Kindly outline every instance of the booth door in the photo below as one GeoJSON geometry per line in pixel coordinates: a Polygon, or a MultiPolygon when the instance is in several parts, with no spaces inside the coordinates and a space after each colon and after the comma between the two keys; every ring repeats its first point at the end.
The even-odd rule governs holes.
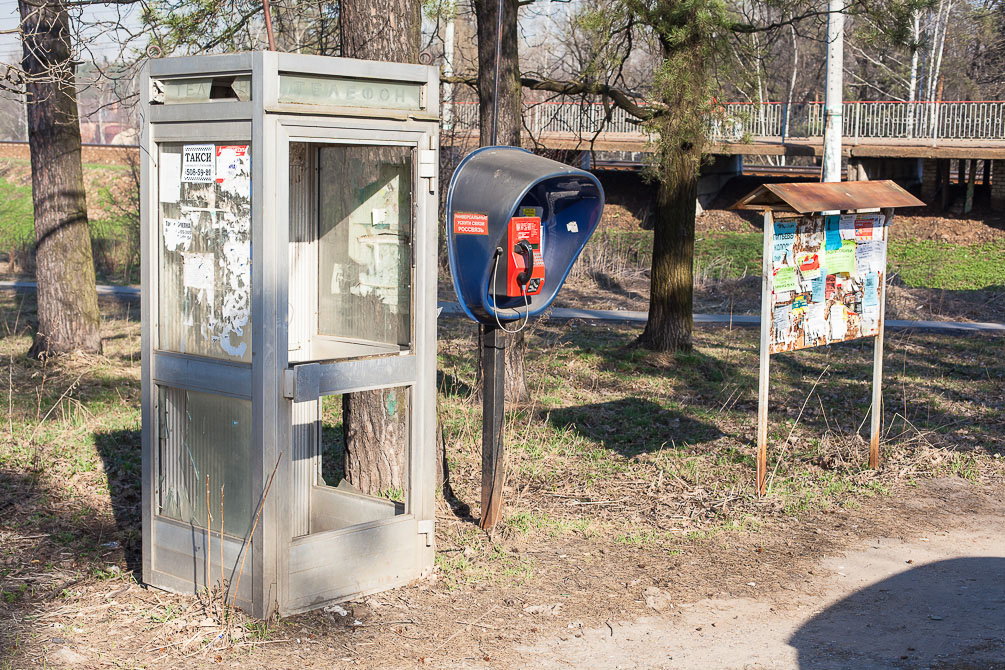
{"type": "Polygon", "coordinates": [[[419,534],[420,508],[431,509],[432,484],[422,477],[424,451],[430,454],[433,388],[427,369],[435,370],[435,334],[431,336],[419,314],[435,314],[435,275],[429,280],[427,268],[416,268],[416,259],[436,233],[424,227],[427,191],[417,188],[419,147],[427,134],[388,133],[396,142],[289,139],[289,287],[288,368],[298,388],[291,406],[290,544],[285,612],[295,612],[411,581],[433,560],[428,536],[419,534]]]}

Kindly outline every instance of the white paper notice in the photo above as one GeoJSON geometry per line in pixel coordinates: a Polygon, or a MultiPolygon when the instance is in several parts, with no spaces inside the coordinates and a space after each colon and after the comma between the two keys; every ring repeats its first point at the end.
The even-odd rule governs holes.
{"type": "Polygon", "coordinates": [[[887,244],[885,239],[879,239],[873,241],[873,251],[871,261],[871,270],[874,272],[886,272],[887,248],[887,244]]]}
{"type": "Polygon", "coordinates": [[[216,171],[215,178],[218,183],[222,183],[226,180],[251,173],[248,152],[248,145],[221,145],[216,147],[216,171]]]}
{"type": "Polygon", "coordinates": [[[215,160],[216,149],[214,144],[192,144],[183,146],[182,181],[188,183],[213,183],[215,179],[215,160]]]}
{"type": "Polygon", "coordinates": [[[809,303],[807,307],[806,314],[804,321],[804,338],[809,342],[826,336],[827,326],[827,322],[825,317],[826,305],[823,303],[809,303]]]}
{"type": "Polygon", "coordinates": [[[855,223],[856,215],[853,214],[849,215],[841,215],[839,224],[840,236],[841,240],[852,240],[856,239],[855,234],[855,223]]]}
{"type": "Polygon", "coordinates": [[[177,203],[180,198],[181,174],[181,155],[174,153],[162,153],[160,157],[159,174],[159,201],[162,203],[177,203]]]}
{"type": "Polygon", "coordinates": [[[184,253],[183,278],[183,284],[187,288],[212,292],[214,288],[214,253],[184,253]]]}
{"type": "Polygon", "coordinates": [[[163,235],[165,248],[169,251],[177,251],[179,248],[187,250],[192,239],[192,222],[187,219],[171,219],[165,218],[163,221],[163,235]]]}
{"type": "Polygon", "coordinates": [[[847,324],[844,305],[838,304],[832,304],[829,311],[830,341],[839,341],[844,340],[847,334],[847,324]]]}
{"type": "Polygon", "coordinates": [[[387,208],[374,208],[371,212],[371,225],[377,228],[389,228],[391,223],[387,208]]]}

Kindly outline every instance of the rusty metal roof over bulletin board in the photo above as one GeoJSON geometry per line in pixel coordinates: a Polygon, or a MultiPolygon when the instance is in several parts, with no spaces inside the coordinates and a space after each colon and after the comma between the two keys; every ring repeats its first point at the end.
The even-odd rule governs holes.
{"type": "Polygon", "coordinates": [[[729,209],[762,210],[768,209],[777,212],[787,212],[803,214],[823,211],[915,206],[921,206],[925,204],[891,180],[875,181],[839,182],[811,182],[762,185],[732,205],[729,209]]]}

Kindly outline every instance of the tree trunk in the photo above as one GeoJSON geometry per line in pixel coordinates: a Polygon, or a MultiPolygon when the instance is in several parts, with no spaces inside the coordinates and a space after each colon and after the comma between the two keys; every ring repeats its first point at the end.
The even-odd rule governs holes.
{"type": "MultiPolygon", "coordinates": [[[[521,88],[519,67],[517,17],[518,0],[503,0],[502,37],[499,65],[499,97],[497,131],[494,143],[499,145],[520,146],[522,122],[521,107],[521,88]]],[[[498,0],[474,0],[477,21],[479,118],[480,122],[480,146],[489,146],[493,144],[492,129],[496,50],[497,12],[498,0]]]]}
{"type": "Polygon", "coordinates": [[[340,18],[342,57],[405,63],[418,63],[421,37],[421,0],[340,0],[340,18]]]}
{"type": "Polygon", "coordinates": [[[407,388],[397,387],[343,395],[343,425],[346,445],[345,454],[345,477],[351,484],[364,493],[371,495],[405,491],[407,480],[407,469],[406,447],[409,443],[409,430],[408,411],[411,398],[407,388]]]}
{"type": "Polygon", "coordinates": [[[31,160],[36,243],[36,268],[38,311],[38,331],[29,354],[36,357],[77,350],[95,352],[100,350],[99,313],[81,162],[81,138],[76,100],[74,66],[71,57],[69,23],[66,7],[59,3],[37,3],[19,0],[23,47],[22,67],[28,79],[26,84],[28,137],[31,160]]]}
{"type": "Polygon", "coordinates": [[[637,343],[644,347],[656,351],[686,351],[692,348],[693,314],[693,258],[695,234],[695,206],[698,176],[696,172],[689,172],[678,179],[676,188],[662,179],[658,188],[658,205],[655,219],[650,304],[647,324],[637,343]]]}
{"type": "MultiPolygon", "coordinates": [[[[518,0],[503,0],[502,39],[499,63],[499,97],[496,138],[492,138],[493,103],[495,88],[496,41],[498,0],[475,0],[479,67],[478,74],[480,146],[502,145],[520,146],[522,125],[522,91],[520,77],[518,45],[519,39],[517,20],[518,0]]],[[[526,400],[528,396],[524,360],[526,348],[525,335],[522,331],[514,335],[506,335],[506,347],[505,396],[507,401],[514,402],[526,400]]],[[[479,352],[482,337],[479,332],[479,352]]]]}
{"type": "MultiPolygon", "coordinates": [[[[359,490],[368,495],[404,489],[407,483],[407,449],[409,442],[409,403],[413,401],[405,389],[395,388],[343,394],[343,423],[345,442],[346,479],[359,490]]],[[[340,20],[342,53],[344,57],[417,64],[420,46],[421,0],[340,0],[340,20]]]]}

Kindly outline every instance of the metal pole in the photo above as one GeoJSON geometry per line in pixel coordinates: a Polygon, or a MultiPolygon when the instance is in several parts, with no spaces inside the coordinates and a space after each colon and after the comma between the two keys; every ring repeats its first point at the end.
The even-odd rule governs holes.
{"type": "MultiPolygon", "coordinates": [[[[454,55],[455,17],[452,15],[449,19],[445,28],[444,47],[444,65],[443,69],[445,77],[452,77],[454,73],[453,67],[454,55]]],[[[454,112],[453,88],[451,83],[445,83],[443,86],[444,101],[443,110],[443,127],[447,129],[452,128],[454,112]]]]}
{"type": "Polygon", "coordinates": [[[825,117],[824,152],[822,170],[822,182],[841,182],[842,109],[843,79],[844,0],[828,0],[827,44],[825,106],[825,117]]]}
{"type": "MultiPolygon", "coordinates": [[[[886,271],[884,262],[884,269],[878,279],[879,299],[879,323],[877,333],[875,337],[871,418],[871,433],[869,467],[874,469],[878,468],[880,457],[879,442],[882,425],[882,377],[885,319],[885,300],[886,292],[885,287],[886,271]]],[[[882,210],[884,220],[883,239],[888,241],[890,228],[894,210],[889,208],[882,210]]]]}
{"type": "Polygon", "coordinates": [[[499,103],[500,73],[502,17],[504,0],[498,0],[497,5],[497,15],[495,55],[494,83],[493,94],[493,108],[490,145],[495,146],[497,141],[499,103]]]}
{"type": "Polygon", "coordinates": [[[772,325],[772,272],[773,268],[772,255],[774,220],[770,210],[765,210],[763,218],[764,234],[763,239],[762,285],[760,331],[760,352],[757,429],[757,473],[756,477],[758,496],[766,494],[766,463],[769,381],[770,329],[772,325]]]}
{"type": "Polygon", "coordinates": [[[485,530],[491,529],[501,517],[501,513],[505,470],[503,432],[505,399],[504,390],[506,334],[495,324],[481,325],[481,358],[483,386],[482,472],[481,505],[482,512],[479,526],[485,530]]]}
{"type": "Polygon", "coordinates": [[[264,12],[267,36],[270,51],[276,51],[272,21],[270,4],[270,0],[263,0],[263,8],[264,12]]]}

